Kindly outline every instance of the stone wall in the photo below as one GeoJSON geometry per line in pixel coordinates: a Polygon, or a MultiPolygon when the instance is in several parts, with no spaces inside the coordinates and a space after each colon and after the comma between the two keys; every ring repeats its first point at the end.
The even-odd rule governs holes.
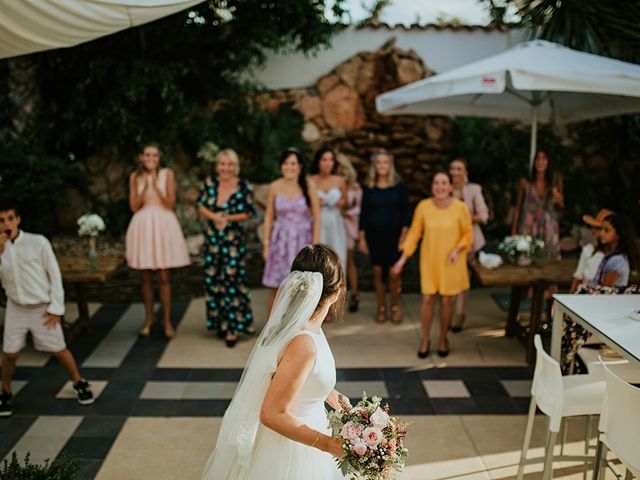
{"type": "Polygon", "coordinates": [[[282,102],[291,102],[304,116],[303,138],[313,150],[325,144],[329,144],[348,156],[358,171],[361,180],[365,179],[369,164],[368,157],[376,147],[382,147],[394,154],[398,170],[407,181],[414,201],[428,194],[430,171],[444,163],[447,147],[446,140],[450,122],[443,117],[399,116],[388,117],[378,114],[375,109],[375,99],[378,94],[426,77],[430,72],[421,59],[413,50],[400,50],[390,41],[375,52],[362,52],[345,61],[323,76],[311,88],[279,90],[263,95],[259,99],[263,106],[275,111],[282,102]]]}

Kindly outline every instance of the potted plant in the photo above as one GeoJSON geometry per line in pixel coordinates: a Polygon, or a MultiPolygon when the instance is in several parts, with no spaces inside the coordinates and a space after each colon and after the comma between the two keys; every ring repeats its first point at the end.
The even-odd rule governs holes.
{"type": "Polygon", "coordinates": [[[539,257],[542,253],[544,248],[544,241],[529,235],[515,235],[508,236],[498,245],[498,249],[509,262],[522,266],[526,266],[531,265],[533,258],[539,257]]]}

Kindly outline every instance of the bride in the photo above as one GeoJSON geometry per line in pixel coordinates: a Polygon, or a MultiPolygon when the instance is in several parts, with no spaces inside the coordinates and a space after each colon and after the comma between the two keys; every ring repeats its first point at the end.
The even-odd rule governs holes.
{"type": "Polygon", "coordinates": [[[216,444],[202,475],[202,480],[333,480],[343,479],[334,458],[343,455],[342,441],[330,436],[324,401],[337,410],[339,393],[334,389],[336,375],[334,359],[321,327],[331,307],[336,308],[344,299],[345,281],[339,258],[334,251],[323,245],[309,245],[301,250],[294,261],[291,272],[281,284],[269,319],[254,347],[233,398],[224,416],[216,444]]]}

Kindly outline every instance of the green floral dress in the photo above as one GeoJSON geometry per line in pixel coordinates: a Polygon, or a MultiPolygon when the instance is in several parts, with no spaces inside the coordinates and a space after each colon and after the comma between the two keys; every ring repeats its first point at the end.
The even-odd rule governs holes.
{"type": "MultiPolygon", "coordinates": [[[[253,317],[250,304],[250,292],[246,284],[246,268],[245,264],[246,248],[245,228],[241,223],[229,222],[223,231],[219,231],[213,222],[207,220],[205,231],[206,240],[204,253],[205,273],[205,286],[207,317],[207,329],[216,330],[221,335],[228,331],[234,333],[253,333],[253,317]]],[[[216,205],[218,185],[217,179],[206,178],[201,188],[197,206],[203,206],[214,212],[224,211],[229,215],[247,213],[251,216],[255,216],[254,199],[252,189],[249,183],[244,180],[239,180],[238,188],[222,206],[216,205]]]]}

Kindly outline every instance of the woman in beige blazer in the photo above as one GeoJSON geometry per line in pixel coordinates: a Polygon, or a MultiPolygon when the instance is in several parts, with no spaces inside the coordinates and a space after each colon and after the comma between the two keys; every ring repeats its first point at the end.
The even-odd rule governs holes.
{"type": "MultiPolygon", "coordinates": [[[[481,225],[487,223],[489,216],[488,209],[482,193],[482,186],[468,181],[468,173],[466,161],[461,158],[456,158],[450,164],[449,172],[452,178],[453,186],[453,195],[464,202],[467,206],[471,215],[473,226],[473,243],[471,248],[468,253],[469,262],[486,243],[481,227],[481,225]]],[[[457,297],[457,303],[454,317],[451,323],[451,330],[455,333],[460,332],[463,328],[466,316],[466,303],[468,295],[468,290],[460,293],[457,297]]]]}

